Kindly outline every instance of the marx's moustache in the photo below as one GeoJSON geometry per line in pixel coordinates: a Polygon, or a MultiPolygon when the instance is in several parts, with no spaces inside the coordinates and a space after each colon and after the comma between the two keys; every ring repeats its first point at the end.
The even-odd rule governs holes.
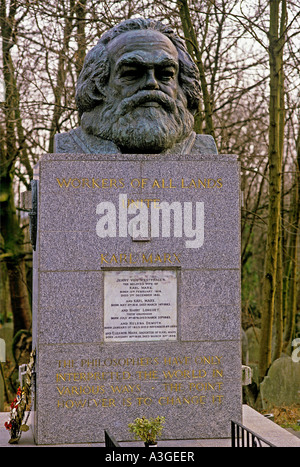
{"type": "Polygon", "coordinates": [[[118,107],[118,112],[119,116],[122,116],[133,110],[135,108],[147,103],[151,102],[155,102],[162,106],[168,111],[174,113],[176,110],[176,102],[170,97],[164,93],[160,91],[156,91],[142,90],[131,96],[122,100],[118,107]]]}

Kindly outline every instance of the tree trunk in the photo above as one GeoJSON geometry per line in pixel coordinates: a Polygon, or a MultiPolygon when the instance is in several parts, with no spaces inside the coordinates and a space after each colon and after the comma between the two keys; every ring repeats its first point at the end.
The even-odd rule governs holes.
{"type": "Polygon", "coordinates": [[[292,209],[289,227],[290,233],[287,258],[289,258],[288,276],[287,279],[289,285],[286,296],[286,318],[284,334],[284,343],[283,345],[284,351],[289,353],[291,349],[290,346],[293,336],[295,328],[295,320],[297,304],[296,302],[297,298],[297,270],[298,248],[299,239],[300,217],[300,181],[299,177],[300,151],[300,134],[299,132],[297,144],[297,154],[296,173],[294,191],[292,202],[292,209]]]}
{"type": "Polygon", "coordinates": [[[14,335],[21,329],[29,330],[31,327],[31,313],[26,280],[25,260],[23,258],[18,260],[18,262],[12,261],[8,261],[7,264],[8,274],[10,287],[11,299],[12,306],[14,319],[14,335]]]}
{"type": "MultiPolygon", "coordinates": [[[[5,260],[8,274],[11,300],[11,307],[13,315],[14,325],[14,335],[21,329],[29,330],[31,326],[31,310],[26,278],[25,266],[24,239],[23,230],[20,228],[14,204],[14,196],[12,187],[11,185],[10,190],[6,191],[7,196],[7,200],[1,202],[1,216],[2,234],[4,241],[3,251],[1,260],[5,260]]],[[[3,176],[1,181],[3,183],[3,176]]]]}
{"type": "MultiPolygon", "coordinates": [[[[284,208],[284,199],[283,195],[284,191],[284,177],[282,173],[281,180],[281,198],[279,226],[278,251],[277,264],[276,279],[275,302],[275,325],[273,361],[280,358],[283,348],[283,258],[284,236],[283,216],[284,208]]],[[[279,148],[281,172],[283,172],[283,162],[284,140],[285,116],[285,104],[284,81],[284,77],[283,62],[279,74],[279,131],[279,148]]],[[[280,39],[283,39],[285,32],[285,14],[283,14],[281,18],[280,31],[280,39]]],[[[281,62],[283,59],[283,51],[280,51],[281,55],[281,62]]]]}
{"type": "Polygon", "coordinates": [[[50,130],[48,153],[53,153],[54,149],[54,138],[55,134],[59,132],[60,128],[59,121],[62,112],[61,110],[62,100],[65,90],[65,83],[67,75],[67,51],[69,48],[69,43],[71,38],[71,34],[74,27],[73,23],[75,10],[74,7],[74,0],[70,0],[70,7],[67,6],[67,2],[62,2],[65,9],[65,18],[62,48],[59,53],[57,72],[56,79],[56,84],[53,89],[54,97],[54,110],[53,112],[50,130]]]}
{"type": "Polygon", "coordinates": [[[75,7],[76,22],[77,36],[76,34],[77,44],[77,49],[75,65],[76,69],[77,79],[82,69],[82,68],[86,54],[86,37],[85,32],[86,10],[86,6],[87,0],[78,0],[75,7]]]}
{"type": "Polygon", "coordinates": [[[259,362],[259,377],[261,381],[266,374],[271,363],[272,339],[272,329],[274,313],[274,303],[276,282],[280,217],[281,185],[282,153],[280,146],[280,90],[281,84],[280,75],[283,71],[283,56],[284,36],[279,34],[279,12],[280,2],[282,7],[281,18],[281,25],[285,24],[286,12],[286,7],[285,0],[270,0],[269,54],[270,78],[269,127],[269,201],[268,219],[267,241],[263,282],[262,293],[262,305],[261,338],[259,362]]]}
{"type": "MultiPolygon", "coordinates": [[[[199,71],[203,98],[205,121],[206,124],[205,133],[212,135],[215,139],[215,133],[212,115],[211,99],[209,93],[205,75],[201,52],[199,48],[195,31],[191,19],[187,0],[178,0],[177,2],[183,30],[186,42],[187,48],[190,54],[194,59],[199,71]]],[[[201,118],[195,118],[195,132],[202,132],[202,127],[201,118]]]]}
{"type": "Polygon", "coordinates": [[[19,220],[16,212],[13,185],[15,162],[18,155],[25,166],[29,164],[27,155],[23,141],[18,141],[16,134],[23,139],[23,129],[19,109],[19,95],[15,78],[15,72],[10,50],[16,40],[15,17],[17,11],[18,1],[11,0],[7,17],[5,0],[1,0],[0,9],[0,21],[2,44],[3,70],[5,89],[4,118],[5,126],[5,144],[1,145],[0,184],[0,214],[1,236],[1,260],[6,262],[11,295],[11,304],[14,321],[14,331],[16,332],[20,329],[29,329],[31,324],[31,313],[25,273],[24,251],[23,246],[24,240],[23,231],[19,224],[19,220]]]}
{"type": "Polygon", "coordinates": [[[11,316],[11,301],[9,283],[8,273],[6,263],[5,261],[1,261],[1,257],[4,253],[4,240],[2,235],[0,233],[0,295],[1,313],[2,323],[6,323],[10,314],[11,316]]]}
{"type": "Polygon", "coordinates": [[[282,259],[282,235],[280,235],[278,241],[279,241],[278,250],[277,264],[276,279],[275,304],[274,337],[274,348],[273,352],[272,361],[280,358],[282,352],[283,344],[283,289],[283,284],[282,280],[283,276],[282,259]]]}

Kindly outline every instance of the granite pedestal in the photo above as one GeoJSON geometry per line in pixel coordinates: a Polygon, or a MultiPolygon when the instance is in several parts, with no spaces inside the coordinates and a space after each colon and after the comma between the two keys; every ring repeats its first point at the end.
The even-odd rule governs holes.
{"type": "Polygon", "coordinates": [[[162,439],[225,438],[230,435],[230,420],[242,421],[241,376],[240,295],[240,208],[239,163],[234,155],[112,155],[48,154],[43,156],[35,168],[35,178],[38,182],[38,224],[36,248],[34,255],[33,330],[36,353],[36,375],[34,433],[36,444],[50,444],[103,442],[104,429],[108,429],[120,442],[133,440],[127,425],[137,417],[165,416],[166,421],[162,439]]]}

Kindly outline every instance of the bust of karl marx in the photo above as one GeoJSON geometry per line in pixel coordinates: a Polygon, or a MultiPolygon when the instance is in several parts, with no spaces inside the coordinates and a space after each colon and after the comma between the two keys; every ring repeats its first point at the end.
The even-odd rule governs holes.
{"type": "Polygon", "coordinates": [[[200,87],[198,70],[186,49],[184,43],[171,28],[157,21],[139,18],[126,20],[103,34],[97,45],[88,52],[76,88],[76,102],[80,113],[81,123],[79,127],[67,133],[57,134],[55,138],[55,152],[104,154],[111,153],[153,154],[165,153],[176,154],[217,153],[213,137],[206,135],[196,135],[193,129],[195,113],[198,109],[200,98],[200,87]]]}

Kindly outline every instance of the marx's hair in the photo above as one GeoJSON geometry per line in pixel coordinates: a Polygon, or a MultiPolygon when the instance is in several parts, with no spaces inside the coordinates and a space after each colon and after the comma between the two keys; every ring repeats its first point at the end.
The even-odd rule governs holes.
{"type": "Polygon", "coordinates": [[[108,56],[106,45],[112,40],[121,34],[134,30],[138,30],[151,29],[160,32],[169,38],[176,48],[178,53],[179,65],[179,73],[178,77],[181,88],[187,100],[187,107],[193,115],[198,109],[201,94],[201,90],[198,70],[193,60],[187,51],[183,40],[168,26],[158,21],[141,18],[126,20],[104,33],[96,45],[87,54],[77,83],[75,100],[81,117],[83,112],[90,111],[105,100],[106,96],[106,85],[109,79],[110,73],[108,56]]]}

